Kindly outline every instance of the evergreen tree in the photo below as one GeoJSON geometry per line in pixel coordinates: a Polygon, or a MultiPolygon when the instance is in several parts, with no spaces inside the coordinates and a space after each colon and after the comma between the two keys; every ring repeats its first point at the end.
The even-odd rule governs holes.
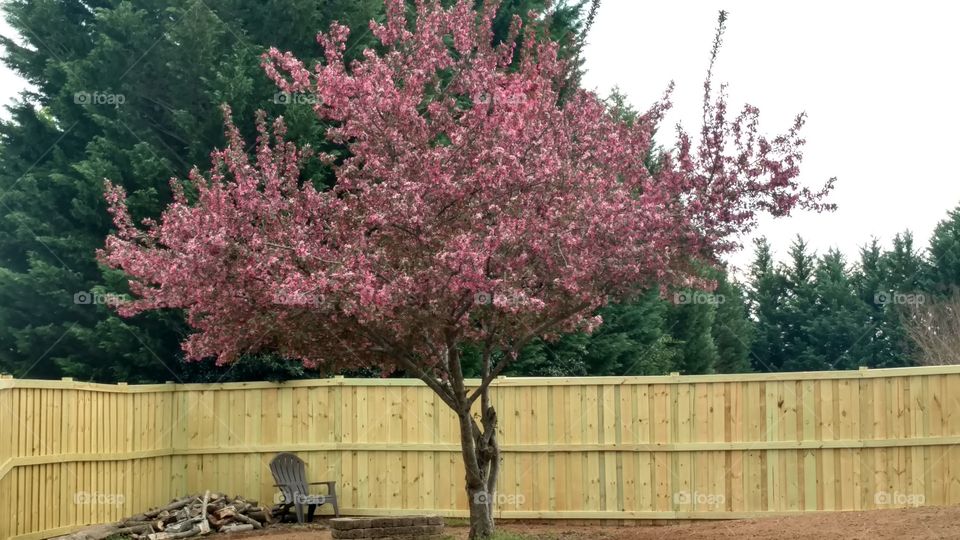
{"type": "Polygon", "coordinates": [[[904,319],[907,315],[910,303],[923,303],[933,300],[929,281],[930,265],[913,245],[913,236],[908,230],[894,236],[891,250],[885,252],[881,261],[885,280],[883,288],[888,294],[886,303],[878,302],[883,311],[883,324],[881,333],[888,351],[884,358],[874,367],[899,367],[913,364],[912,359],[917,352],[907,336],[904,319]]]}
{"type": "Polygon", "coordinates": [[[886,289],[890,292],[897,292],[907,294],[923,290],[929,288],[927,281],[930,271],[929,266],[920,253],[914,246],[913,234],[909,231],[894,235],[891,249],[884,254],[882,261],[885,278],[886,289]]]}
{"type": "MultiPolygon", "coordinates": [[[[590,374],[586,365],[585,358],[590,337],[581,333],[575,333],[562,336],[558,341],[550,341],[536,340],[524,349],[516,362],[508,371],[508,375],[515,376],[536,376],[540,377],[555,376],[585,376],[590,374]]],[[[476,376],[480,376],[480,355],[476,354],[475,371],[476,376]]]]}
{"type": "Polygon", "coordinates": [[[944,297],[949,295],[960,286],[960,206],[949,212],[947,218],[939,222],[932,235],[929,244],[929,259],[930,265],[926,279],[928,280],[927,286],[934,295],[944,297]]]}
{"type": "Polygon", "coordinates": [[[712,332],[716,314],[716,307],[719,297],[713,293],[698,291],[682,291],[674,297],[680,300],[674,303],[670,316],[670,334],[676,341],[677,356],[674,360],[674,370],[682,374],[707,374],[715,372],[719,354],[712,332]]]}
{"type": "Polygon", "coordinates": [[[893,344],[890,336],[888,311],[884,302],[878,301],[885,298],[887,283],[883,253],[876,238],[860,249],[860,259],[858,267],[853,276],[853,284],[857,295],[864,308],[865,335],[855,348],[854,353],[860,365],[875,367],[890,365],[896,362],[893,344]]]}
{"type": "MultiPolygon", "coordinates": [[[[220,103],[231,102],[238,118],[250,119],[258,108],[286,115],[295,139],[320,129],[308,104],[290,103],[261,72],[259,56],[270,44],[310,57],[299,36],[327,26],[334,16],[359,28],[378,12],[379,2],[350,0],[262,2],[232,1],[202,3],[183,0],[153,2],[18,0],[4,5],[8,22],[22,35],[26,47],[4,38],[5,63],[37,87],[10,108],[12,118],[0,126],[0,268],[0,365],[19,376],[44,377],[73,376],[81,379],[151,381],[182,378],[179,344],[186,330],[178,313],[163,313],[123,320],[105,305],[126,292],[124,276],[101,269],[94,258],[111,226],[102,194],[104,177],[124,186],[131,194],[133,214],[139,218],[155,216],[169,200],[168,178],[186,176],[191,163],[204,163],[211,149],[223,143],[220,103]]],[[[369,35],[357,34],[354,44],[370,43],[369,35]]]]}
{"type": "MultiPolygon", "coordinates": [[[[638,375],[660,375],[668,373],[673,369],[676,355],[675,340],[669,333],[667,318],[669,305],[656,290],[650,290],[633,301],[611,305],[599,310],[604,322],[593,334],[574,333],[565,335],[552,342],[537,341],[525,349],[516,363],[511,369],[510,375],[529,376],[638,375]]],[[[479,354],[473,354],[474,362],[479,367],[479,354]]]]}
{"type": "Polygon", "coordinates": [[[651,290],[632,302],[610,306],[601,312],[605,322],[591,337],[586,360],[591,375],[659,375],[668,373],[673,366],[675,354],[673,347],[674,338],[670,335],[667,321],[669,306],[656,290],[651,290]]]}
{"type": "Polygon", "coordinates": [[[872,367],[897,367],[910,365],[914,352],[903,326],[905,313],[903,303],[926,300],[926,280],[930,272],[928,264],[914,247],[912,234],[908,231],[894,236],[892,249],[882,252],[876,239],[862,249],[859,267],[853,277],[856,293],[865,308],[864,318],[865,336],[858,341],[852,352],[860,365],[872,367]]]}
{"type": "Polygon", "coordinates": [[[755,255],[749,269],[747,300],[749,308],[755,321],[750,357],[754,370],[764,372],[779,371],[784,363],[784,349],[783,308],[786,292],[785,278],[774,263],[769,242],[762,237],[755,240],[755,255]]]}
{"type": "Polygon", "coordinates": [[[859,298],[842,254],[836,250],[830,250],[818,261],[814,278],[814,292],[816,299],[805,319],[806,357],[815,362],[812,366],[803,366],[804,369],[856,369],[861,363],[857,346],[870,336],[867,308],[859,298]]]}
{"type": "Polygon", "coordinates": [[[778,370],[787,371],[803,371],[829,369],[829,364],[810,347],[808,334],[810,318],[817,300],[814,282],[814,274],[816,266],[816,256],[809,250],[808,244],[798,235],[788,251],[789,259],[782,269],[784,288],[784,303],[781,315],[784,344],[783,349],[783,360],[778,370]]]}
{"type": "Polygon", "coordinates": [[[750,355],[755,329],[750,318],[743,288],[725,274],[721,274],[717,284],[716,295],[724,300],[716,304],[712,335],[717,351],[715,371],[719,373],[741,373],[751,371],[750,355]]]}
{"type": "MultiPolygon", "coordinates": [[[[67,375],[82,379],[139,382],[203,378],[198,372],[217,372],[217,377],[250,376],[234,368],[215,368],[211,362],[182,367],[179,344],[187,330],[179,313],[156,313],[123,320],[104,304],[126,293],[125,276],[100,268],[94,256],[112,226],[102,195],[104,177],[125,188],[130,195],[131,211],[136,219],[155,217],[170,200],[169,177],[185,178],[192,164],[204,165],[212,148],[224,146],[221,104],[229,102],[241,130],[252,140],[254,111],[265,110],[269,116],[284,115],[292,141],[321,141],[323,129],[304,96],[281,95],[262,71],[260,55],[271,45],[310,62],[319,55],[319,47],[303,39],[337,20],[353,29],[345,57],[356,57],[374,43],[367,21],[381,17],[383,0],[174,0],[134,2],[115,0],[12,0],[4,5],[7,20],[26,44],[3,38],[4,62],[36,87],[9,108],[10,120],[0,123],[0,336],[0,368],[21,377],[54,378],[67,375]]],[[[555,7],[550,34],[570,34],[561,53],[572,59],[582,47],[583,3],[562,3],[555,7]]],[[[497,22],[498,40],[506,37],[511,17],[544,8],[544,0],[514,0],[505,2],[497,22]]],[[[267,356],[258,369],[247,364],[245,370],[279,378],[298,376],[298,368],[267,356]]],[[[329,170],[313,162],[303,174],[321,185],[330,182],[329,170]]],[[[342,150],[326,142],[323,150],[342,155],[342,150]]]]}

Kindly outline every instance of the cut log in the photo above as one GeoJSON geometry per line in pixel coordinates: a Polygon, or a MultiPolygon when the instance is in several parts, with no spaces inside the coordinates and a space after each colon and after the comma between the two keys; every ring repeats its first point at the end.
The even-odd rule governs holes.
{"type": "Polygon", "coordinates": [[[142,534],[149,534],[155,532],[150,524],[141,525],[127,526],[118,528],[114,531],[114,535],[142,534]]]}
{"type": "Polygon", "coordinates": [[[243,514],[238,514],[234,518],[238,521],[251,525],[255,529],[262,529],[262,524],[258,521],[243,514]]]}
{"type": "MultiPolygon", "coordinates": [[[[232,524],[221,528],[220,532],[228,533],[245,531],[249,531],[254,529],[253,525],[247,524],[232,524]]],[[[161,538],[157,540],[162,540],[161,538]]]]}
{"type": "Polygon", "coordinates": [[[269,517],[268,513],[264,510],[260,509],[261,510],[252,510],[245,515],[260,522],[265,523],[269,522],[269,517]]]}
{"type": "Polygon", "coordinates": [[[172,512],[180,509],[192,503],[195,499],[195,497],[186,497],[174,501],[165,506],[154,509],[144,513],[145,517],[151,518],[159,516],[163,511],[172,512]]]}
{"type": "Polygon", "coordinates": [[[174,533],[178,533],[186,531],[196,526],[198,522],[205,521],[199,515],[197,517],[178,522],[174,524],[167,526],[165,530],[167,532],[174,533]]]}
{"type": "Polygon", "coordinates": [[[144,525],[150,525],[156,531],[150,531],[153,532],[163,530],[164,524],[162,520],[136,520],[127,518],[119,524],[123,527],[132,527],[144,525]]]}
{"type": "Polygon", "coordinates": [[[202,522],[206,524],[207,523],[208,511],[207,513],[208,506],[210,499],[210,492],[211,491],[207,490],[204,495],[201,506],[202,512],[202,522]]]}
{"type": "Polygon", "coordinates": [[[166,532],[155,533],[148,535],[148,540],[173,540],[195,536],[200,534],[200,527],[194,527],[186,531],[176,533],[166,532]]]}
{"type": "Polygon", "coordinates": [[[223,508],[216,511],[213,515],[218,519],[222,520],[227,518],[231,518],[235,517],[238,513],[235,508],[231,506],[228,506],[223,508]]]}

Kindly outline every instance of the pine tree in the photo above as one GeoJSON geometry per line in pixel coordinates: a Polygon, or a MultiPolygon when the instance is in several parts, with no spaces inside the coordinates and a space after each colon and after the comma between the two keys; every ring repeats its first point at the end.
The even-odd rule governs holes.
{"type": "Polygon", "coordinates": [[[860,249],[860,261],[852,279],[856,294],[864,308],[865,337],[855,346],[853,352],[860,365],[871,367],[891,365],[896,359],[889,329],[889,317],[884,302],[878,301],[885,298],[887,283],[883,254],[878,241],[875,237],[870,243],[860,249]]]}
{"type": "Polygon", "coordinates": [[[785,278],[774,263],[769,242],[762,237],[755,240],[755,255],[749,269],[747,296],[748,305],[755,321],[754,338],[752,342],[750,357],[755,371],[767,372],[778,371],[783,367],[785,355],[784,351],[783,306],[785,301],[786,289],[785,278]]]}
{"type": "Polygon", "coordinates": [[[784,282],[784,302],[781,317],[784,340],[783,359],[780,370],[785,371],[804,371],[829,369],[831,364],[810,345],[808,332],[812,314],[817,301],[814,279],[816,264],[816,256],[809,250],[808,244],[798,235],[788,251],[788,261],[783,266],[782,271],[784,282]]]}
{"type": "Polygon", "coordinates": [[[716,305],[719,297],[714,294],[700,291],[685,291],[676,296],[683,300],[675,303],[670,314],[670,334],[676,341],[677,356],[674,360],[674,370],[682,374],[709,374],[715,372],[719,356],[718,349],[712,333],[716,315],[716,305]]]}
{"type": "MultiPolygon", "coordinates": [[[[655,289],[646,292],[632,301],[610,305],[600,310],[599,314],[605,322],[592,334],[575,333],[565,335],[552,342],[537,341],[525,349],[516,363],[511,369],[510,374],[521,376],[546,376],[661,375],[672,371],[677,354],[675,340],[670,334],[667,320],[669,305],[655,289]]],[[[473,354],[469,363],[479,365],[479,354],[473,354]]]]}
{"type": "Polygon", "coordinates": [[[712,328],[712,336],[717,349],[715,371],[719,373],[741,373],[751,371],[750,353],[755,331],[753,323],[749,316],[749,310],[746,303],[745,294],[741,285],[731,279],[725,274],[721,274],[717,284],[716,297],[723,300],[716,304],[714,322],[712,328]]]}
{"type": "Polygon", "coordinates": [[[885,252],[881,261],[885,280],[883,288],[888,294],[888,302],[882,303],[883,317],[882,335],[888,350],[886,355],[875,367],[899,367],[913,364],[913,358],[917,352],[907,335],[904,318],[911,303],[924,303],[933,298],[929,293],[931,286],[928,280],[931,272],[929,264],[914,246],[912,233],[906,231],[894,237],[891,250],[885,252]]]}
{"type": "Polygon", "coordinates": [[[858,346],[870,338],[871,330],[868,321],[868,308],[858,297],[856,287],[841,253],[836,250],[829,250],[818,262],[814,278],[814,290],[816,301],[808,315],[806,326],[807,347],[810,358],[817,358],[822,369],[855,369],[863,364],[858,346]]]}
{"type": "MultiPolygon", "coordinates": [[[[298,37],[326,26],[334,15],[358,26],[377,13],[379,2],[338,0],[323,2],[287,1],[282,5],[249,1],[199,2],[65,2],[54,0],[18,0],[5,5],[8,20],[27,43],[26,48],[4,39],[5,63],[38,87],[11,108],[11,120],[0,125],[0,160],[4,164],[0,184],[0,366],[20,376],[53,377],[64,375],[97,380],[158,381],[181,378],[179,343],[186,329],[178,313],[160,313],[124,321],[103,304],[126,292],[124,276],[100,268],[94,256],[111,226],[102,194],[104,177],[122,185],[131,193],[136,218],[156,216],[169,200],[168,178],[185,176],[191,163],[202,163],[213,148],[223,143],[220,103],[230,101],[241,118],[252,118],[254,109],[286,114],[293,138],[320,129],[308,105],[278,100],[274,86],[261,72],[259,56],[270,43],[293,49],[299,54],[311,54],[298,37]]],[[[354,43],[370,42],[360,33],[354,43]]]]}
{"type": "Polygon", "coordinates": [[[939,222],[930,238],[929,247],[929,258],[930,266],[927,277],[929,290],[937,296],[942,297],[950,295],[960,286],[960,206],[949,212],[947,218],[939,222]]]}
{"type": "Polygon", "coordinates": [[[912,233],[909,230],[894,236],[891,249],[884,254],[882,263],[883,263],[886,285],[891,292],[910,293],[922,290],[929,287],[926,280],[930,272],[929,266],[920,253],[915,247],[912,233]]]}
{"type": "Polygon", "coordinates": [[[667,322],[669,306],[656,290],[651,290],[631,302],[610,306],[600,312],[606,322],[592,335],[586,359],[591,375],[659,375],[668,373],[672,368],[675,356],[673,345],[674,339],[668,331],[667,322]]]}
{"type": "MultiPolygon", "coordinates": [[[[309,62],[319,55],[319,47],[302,37],[327,29],[334,19],[353,28],[345,56],[354,59],[375,42],[366,23],[382,16],[383,0],[173,0],[143,2],[52,0],[12,0],[4,5],[7,20],[22,36],[25,46],[4,38],[4,63],[37,87],[10,108],[10,120],[0,123],[0,336],[0,369],[21,377],[54,378],[67,375],[82,379],[139,382],[202,378],[209,370],[221,377],[251,377],[257,370],[229,368],[216,368],[210,361],[184,368],[179,344],[187,331],[179,313],[157,313],[121,320],[103,303],[126,293],[125,276],[99,267],[94,256],[112,227],[102,195],[104,177],[125,188],[130,195],[131,211],[136,219],[155,217],[170,200],[169,177],[185,178],[192,163],[206,163],[211,149],[224,146],[221,103],[229,103],[244,135],[252,140],[254,112],[263,108],[269,116],[284,115],[292,141],[321,141],[325,125],[318,121],[306,96],[281,95],[262,70],[260,56],[271,44],[309,62]]],[[[582,46],[582,4],[558,4],[550,32],[571,34],[562,54],[572,58],[582,46]]],[[[544,6],[543,0],[516,0],[505,3],[498,20],[498,40],[506,36],[510,18],[544,6]]],[[[296,377],[303,367],[265,356],[261,368],[264,377],[296,377]]],[[[312,162],[303,175],[322,185],[332,181],[328,169],[312,162]]],[[[343,149],[325,142],[322,150],[343,156],[343,149]]]]}

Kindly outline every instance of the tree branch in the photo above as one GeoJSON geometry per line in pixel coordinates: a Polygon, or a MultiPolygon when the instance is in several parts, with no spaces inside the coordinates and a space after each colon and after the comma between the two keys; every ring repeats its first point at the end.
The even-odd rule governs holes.
{"type": "Polygon", "coordinates": [[[378,343],[390,352],[390,356],[394,358],[401,366],[415,374],[418,378],[422,380],[453,410],[457,410],[457,403],[454,393],[446,386],[442,384],[428,373],[411,358],[408,353],[391,343],[385,338],[368,329],[359,328],[369,338],[378,343]]]}
{"type": "Polygon", "coordinates": [[[472,404],[489,386],[492,381],[502,373],[505,368],[512,363],[519,353],[520,350],[524,347],[533,339],[539,335],[561,323],[575,314],[589,307],[590,303],[581,303],[575,308],[562,314],[544,321],[535,327],[516,343],[507,353],[504,359],[488,374],[483,377],[480,386],[472,393],[468,399],[468,403],[472,404]]]}

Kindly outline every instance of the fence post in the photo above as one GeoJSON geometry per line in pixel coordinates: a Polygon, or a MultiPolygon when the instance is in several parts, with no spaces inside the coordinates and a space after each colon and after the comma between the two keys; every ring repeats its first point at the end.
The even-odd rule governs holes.
{"type": "MultiPolygon", "coordinates": [[[[15,535],[16,505],[11,497],[16,497],[16,489],[12,484],[12,478],[6,478],[9,471],[6,466],[15,456],[16,449],[13,442],[14,433],[17,420],[13,413],[13,402],[14,388],[0,388],[0,510],[4,517],[0,519],[0,538],[6,538],[15,535]]],[[[0,377],[4,381],[13,379],[12,375],[4,373],[0,377]]]]}

